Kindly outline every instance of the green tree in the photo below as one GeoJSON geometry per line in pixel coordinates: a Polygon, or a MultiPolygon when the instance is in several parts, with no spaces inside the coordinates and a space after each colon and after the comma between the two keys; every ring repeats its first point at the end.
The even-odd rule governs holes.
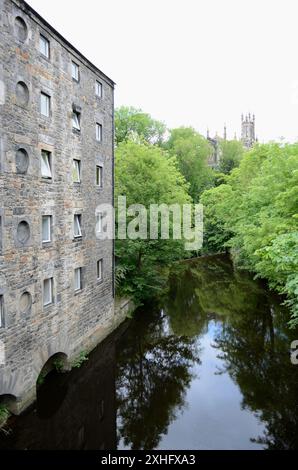
{"type": "Polygon", "coordinates": [[[118,145],[122,142],[133,140],[141,142],[146,142],[152,144],[161,144],[163,140],[166,131],[166,127],[164,123],[154,119],[148,114],[137,108],[123,106],[115,110],[115,132],[116,144],[118,145]]]}
{"type": "MultiPolygon", "coordinates": [[[[127,207],[133,204],[142,204],[149,212],[150,204],[175,204],[182,205],[191,202],[188,192],[188,186],[183,177],[179,172],[176,159],[167,155],[165,151],[158,147],[127,142],[119,145],[116,152],[116,170],[115,174],[116,204],[117,209],[118,196],[126,196],[127,207]]],[[[170,223],[170,240],[149,239],[149,222],[148,225],[148,239],[128,239],[116,241],[117,270],[119,283],[119,289],[121,293],[134,296],[136,301],[141,301],[157,294],[164,288],[167,269],[169,263],[185,256],[184,240],[175,240],[171,239],[172,225],[170,223]]],[[[159,219],[159,234],[161,222],[159,219]]],[[[126,219],[129,223],[132,218],[126,219]]]]}
{"type": "Polygon", "coordinates": [[[202,196],[205,206],[205,250],[213,249],[214,245],[218,248],[222,240],[224,246],[229,246],[232,251],[235,262],[239,265],[256,273],[261,277],[268,279],[271,286],[277,288],[280,292],[288,294],[293,314],[294,323],[298,321],[298,253],[297,244],[298,222],[298,144],[281,146],[277,144],[259,145],[244,156],[238,168],[234,169],[226,179],[227,183],[205,192],[202,196]]]}
{"type": "Polygon", "coordinates": [[[240,141],[233,140],[229,141],[225,140],[221,140],[220,142],[221,156],[219,170],[223,173],[227,174],[231,172],[233,168],[238,167],[243,156],[244,151],[243,146],[240,141]]]}
{"type": "Polygon", "coordinates": [[[180,171],[189,184],[189,193],[194,202],[198,202],[200,195],[204,189],[209,188],[213,185],[214,173],[211,168],[208,167],[207,161],[212,151],[211,147],[207,140],[192,128],[183,127],[171,130],[170,136],[165,145],[166,149],[168,149],[171,155],[176,155],[180,171]]]}

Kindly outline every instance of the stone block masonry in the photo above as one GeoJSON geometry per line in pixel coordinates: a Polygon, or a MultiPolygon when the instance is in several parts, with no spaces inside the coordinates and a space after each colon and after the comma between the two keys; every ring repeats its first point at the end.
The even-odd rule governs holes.
{"type": "Polygon", "coordinates": [[[97,239],[95,232],[96,208],[101,203],[113,203],[113,114],[113,101],[114,83],[83,56],[29,6],[23,0],[0,0],[0,247],[0,341],[4,344],[5,360],[0,366],[0,400],[12,403],[16,413],[22,411],[35,397],[36,380],[46,363],[55,355],[60,354],[69,362],[83,350],[91,350],[117,323],[114,314],[114,249],[112,240],[97,239]]]}

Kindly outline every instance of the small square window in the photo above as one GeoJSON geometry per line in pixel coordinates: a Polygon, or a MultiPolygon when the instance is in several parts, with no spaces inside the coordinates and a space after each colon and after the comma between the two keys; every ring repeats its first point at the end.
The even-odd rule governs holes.
{"type": "Polygon", "coordinates": [[[103,167],[99,165],[97,165],[96,168],[96,186],[100,187],[101,189],[103,186],[103,167]]]}
{"type": "Polygon", "coordinates": [[[52,216],[46,215],[44,216],[42,216],[42,242],[45,243],[50,242],[51,240],[52,222],[52,216]]]}
{"type": "Polygon", "coordinates": [[[43,178],[51,179],[52,177],[52,164],[51,153],[47,151],[43,150],[41,152],[41,174],[43,178]]]}
{"type": "Polygon", "coordinates": [[[81,227],[81,214],[75,214],[74,217],[74,237],[77,238],[82,236],[81,227]]]}
{"type": "Polygon", "coordinates": [[[79,131],[81,130],[80,121],[81,116],[79,112],[75,111],[73,111],[72,120],[72,124],[73,128],[79,131]]]}
{"type": "Polygon", "coordinates": [[[50,45],[49,40],[42,35],[40,35],[39,46],[40,53],[47,58],[51,57],[50,56],[50,45]]]}
{"type": "Polygon", "coordinates": [[[96,123],[96,140],[98,141],[102,141],[102,125],[98,123],[96,123]]]}
{"type": "Polygon", "coordinates": [[[72,178],[73,182],[78,183],[82,182],[81,181],[81,164],[80,160],[78,160],[74,159],[73,161],[72,178]]]}
{"type": "Polygon", "coordinates": [[[0,295],[0,328],[4,328],[5,324],[4,311],[4,299],[3,295],[0,295]]]}
{"type": "Polygon", "coordinates": [[[95,86],[96,96],[100,97],[101,99],[102,95],[102,83],[97,80],[96,81],[95,86]]]}
{"type": "Polygon", "coordinates": [[[97,261],[97,280],[102,280],[103,276],[103,259],[101,259],[97,261]]]}
{"type": "Polygon", "coordinates": [[[50,96],[49,96],[41,91],[40,100],[40,111],[43,116],[49,117],[50,115],[50,96]]]}
{"type": "Polygon", "coordinates": [[[75,81],[79,81],[79,65],[74,62],[72,62],[72,77],[75,81]]]}
{"type": "Polygon", "coordinates": [[[46,306],[53,303],[53,278],[47,278],[49,279],[45,279],[43,285],[43,305],[46,306]]]}

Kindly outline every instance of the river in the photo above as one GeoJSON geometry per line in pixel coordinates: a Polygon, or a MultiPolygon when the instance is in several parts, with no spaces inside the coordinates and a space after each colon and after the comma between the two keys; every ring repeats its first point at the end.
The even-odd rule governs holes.
{"type": "Polygon", "coordinates": [[[12,417],[0,434],[0,449],[231,449],[298,449],[298,365],[292,365],[290,359],[290,343],[298,337],[298,332],[287,328],[288,312],[281,304],[281,299],[247,274],[234,269],[228,258],[220,255],[177,263],[171,272],[167,291],[156,305],[139,309],[132,320],[128,320],[91,353],[88,362],[66,374],[51,372],[38,390],[38,401],[20,417],[12,417]]]}

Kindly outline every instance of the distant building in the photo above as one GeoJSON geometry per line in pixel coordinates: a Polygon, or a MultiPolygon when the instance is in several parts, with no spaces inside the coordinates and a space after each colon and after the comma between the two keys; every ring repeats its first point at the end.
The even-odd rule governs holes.
{"type": "MultiPolygon", "coordinates": [[[[252,148],[257,139],[255,136],[255,115],[250,116],[250,113],[244,117],[242,114],[241,119],[241,141],[244,147],[248,149],[252,148]]],[[[217,169],[219,166],[222,155],[222,152],[220,142],[227,140],[227,135],[226,126],[225,124],[224,129],[223,137],[221,137],[216,134],[212,139],[209,134],[209,130],[207,130],[207,140],[211,145],[212,151],[208,159],[208,166],[217,169]]],[[[236,133],[234,134],[234,140],[237,140],[236,133]]]]}
{"type": "Polygon", "coordinates": [[[241,115],[241,141],[244,147],[248,149],[252,147],[256,141],[255,134],[255,115],[250,116],[250,112],[249,114],[245,116],[245,118],[241,115]]]}
{"type": "Polygon", "coordinates": [[[215,169],[219,166],[222,153],[220,143],[221,140],[226,140],[226,126],[224,126],[224,134],[223,138],[222,138],[216,134],[215,137],[211,138],[209,134],[209,130],[207,130],[207,139],[210,144],[212,149],[212,153],[210,155],[208,159],[208,166],[209,166],[215,169]]]}

